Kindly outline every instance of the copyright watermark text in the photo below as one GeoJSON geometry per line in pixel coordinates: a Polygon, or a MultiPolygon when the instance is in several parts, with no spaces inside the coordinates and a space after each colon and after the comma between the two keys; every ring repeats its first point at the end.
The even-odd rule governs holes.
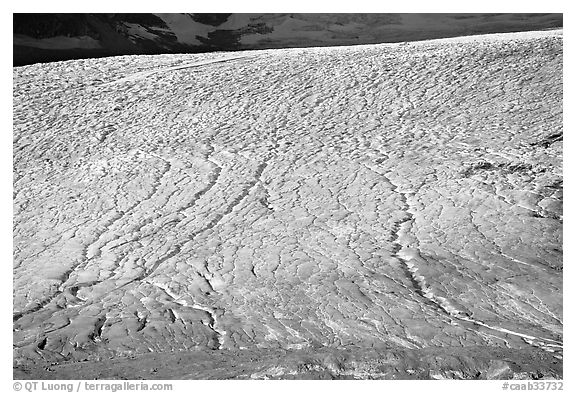
{"type": "Polygon", "coordinates": [[[43,381],[28,381],[26,382],[14,382],[13,387],[14,391],[18,391],[34,392],[39,391],[66,392],[70,393],[75,392],[111,392],[134,391],[173,391],[173,385],[169,383],[127,382],[129,381],[117,382],[104,382],[82,381],[70,383],[62,383],[43,381]]]}

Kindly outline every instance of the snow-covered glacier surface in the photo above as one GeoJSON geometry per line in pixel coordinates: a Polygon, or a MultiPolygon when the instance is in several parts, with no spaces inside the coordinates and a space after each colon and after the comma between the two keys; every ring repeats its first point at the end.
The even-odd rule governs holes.
{"type": "Polygon", "coordinates": [[[181,55],[131,56],[41,64],[14,68],[13,110],[14,192],[13,340],[16,377],[57,378],[349,378],[562,378],[562,132],[562,31],[549,31],[481,36],[399,44],[181,55]]]}

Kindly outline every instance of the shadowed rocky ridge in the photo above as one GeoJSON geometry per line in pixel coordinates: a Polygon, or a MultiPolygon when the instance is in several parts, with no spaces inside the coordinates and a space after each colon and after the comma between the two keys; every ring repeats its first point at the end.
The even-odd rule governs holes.
{"type": "Polygon", "coordinates": [[[204,52],[275,48],[346,45],[409,41],[475,34],[535,30],[562,27],[563,14],[215,14],[14,14],[14,66],[32,63],[127,54],[192,53],[204,52]]]}
{"type": "Polygon", "coordinates": [[[466,37],[414,43],[184,55],[126,56],[14,67],[14,277],[14,376],[20,378],[157,378],[472,378],[562,378],[562,256],[562,31],[549,31],[466,37]],[[136,366],[165,362],[171,366],[155,370],[136,366]]]}

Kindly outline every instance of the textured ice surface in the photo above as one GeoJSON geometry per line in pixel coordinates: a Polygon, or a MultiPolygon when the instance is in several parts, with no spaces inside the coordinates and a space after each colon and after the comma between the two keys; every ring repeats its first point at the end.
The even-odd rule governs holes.
{"type": "MultiPolygon", "coordinates": [[[[242,353],[319,353],[347,348],[358,356],[366,351],[446,351],[463,354],[469,348],[486,348],[486,355],[509,351],[511,359],[549,359],[559,363],[555,376],[562,370],[562,32],[552,31],[384,45],[191,55],[129,56],[14,67],[14,353],[16,365],[32,367],[43,360],[55,362],[105,358],[211,349],[215,360],[242,353]]],[[[368,369],[352,377],[391,377],[368,369]]],[[[340,374],[326,365],[331,376],[340,374]]]]}

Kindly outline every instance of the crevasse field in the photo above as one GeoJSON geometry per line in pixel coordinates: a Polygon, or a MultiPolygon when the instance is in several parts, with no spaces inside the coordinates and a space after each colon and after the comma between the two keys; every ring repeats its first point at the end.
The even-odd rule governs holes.
{"type": "Polygon", "coordinates": [[[314,378],[457,379],[562,378],[562,223],[562,63],[562,30],[542,32],[511,33],[396,44],[183,55],[131,56],[40,64],[14,68],[13,130],[14,172],[14,337],[14,378],[94,378],[314,378]]]}

